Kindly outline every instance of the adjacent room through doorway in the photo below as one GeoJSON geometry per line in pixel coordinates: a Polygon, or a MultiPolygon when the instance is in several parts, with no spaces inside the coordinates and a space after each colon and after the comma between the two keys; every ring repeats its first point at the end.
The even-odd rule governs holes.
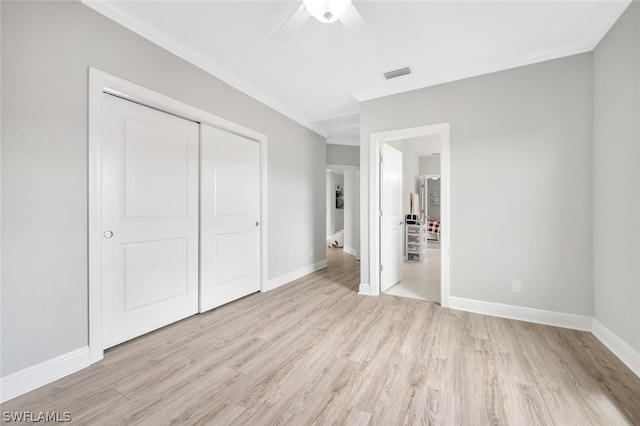
{"type": "Polygon", "coordinates": [[[440,303],[441,299],[442,272],[441,239],[441,165],[442,137],[439,133],[388,141],[381,144],[382,160],[380,171],[380,192],[381,226],[380,231],[381,289],[383,293],[396,296],[413,298],[440,303]],[[388,204],[391,199],[389,183],[384,180],[390,180],[396,184],[399,192],[398,198],[400,215],[397,222],[387,219],[388,204]],[[395,182],[395,172],[389,172],[389,167],[393,168],[393,158],[386,159],[398,155],[399,178],[400,182],[395,182]],[[389,222],[398,227],[395,233],[387,232],[389,222]],[[395,264],[395,259],[398,259],[397,277],[391,265],[395,264]],[[388,254],[389,250],[394,251],[397,246],[398,254],[388,254]]]}
{"type": "Polygon", "coordinates": [[[359,259],[359,237],[360,233],[359,206],[359,170],[358,166],[340,165],[327,165],[326,176],[326,241],[328,247],[337,248],[359,259]]]}

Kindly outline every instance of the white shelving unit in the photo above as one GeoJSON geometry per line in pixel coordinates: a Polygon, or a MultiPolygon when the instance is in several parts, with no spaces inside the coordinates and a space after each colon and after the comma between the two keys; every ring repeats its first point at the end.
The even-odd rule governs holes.
{"type": "Polygon", "coordinates": [[[422,262],[426,259],[427,245],[427,224],[406,224],[406,262],[422,262]]]}

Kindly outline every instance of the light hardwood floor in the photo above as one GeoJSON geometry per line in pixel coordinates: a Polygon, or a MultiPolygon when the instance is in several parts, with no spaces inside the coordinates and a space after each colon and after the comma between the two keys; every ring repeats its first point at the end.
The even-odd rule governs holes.
{"type": "Polygon", "coordinates": [[[82,371],[3,404],[2,411],[69,411],[74,424],[101,425],[126,424],[304,425],[308,424],[447,425],[611,425],[640,424],[640,380],[589,333],[448,310],[426,301],[389,296],[371,297],[357,295],[359,262],[340,250],[329,250],[330,267],[266,294],[255,294],[202,315],[197,315],[106,351],[104,360],[82,371]]]}

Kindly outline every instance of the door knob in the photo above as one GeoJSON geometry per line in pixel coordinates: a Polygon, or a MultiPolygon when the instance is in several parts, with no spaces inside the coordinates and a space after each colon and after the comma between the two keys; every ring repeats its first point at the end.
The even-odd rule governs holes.
{"type": "Polygon", "coordinates": [[[111,231],[105,231],[103,235],[105,239],[111,239],[113,235],[113,232],[111,231]]]}
{"type": "Polygon", "coordinates": [[[259,222],[257,220],[255,223],[256,228],[257,227],[259,226],[259,222]]]}

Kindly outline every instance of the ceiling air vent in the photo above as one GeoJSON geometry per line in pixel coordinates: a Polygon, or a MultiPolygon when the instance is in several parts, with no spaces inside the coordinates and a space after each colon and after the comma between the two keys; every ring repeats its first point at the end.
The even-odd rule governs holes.
{"type": "Polygon", "coordinates": [[[384,73],[384,77],[388,80],[391,79],[410,74],[412,72],[411,71],[410,67],[407,67],[399,69],[390,71],[384,73]]]}

